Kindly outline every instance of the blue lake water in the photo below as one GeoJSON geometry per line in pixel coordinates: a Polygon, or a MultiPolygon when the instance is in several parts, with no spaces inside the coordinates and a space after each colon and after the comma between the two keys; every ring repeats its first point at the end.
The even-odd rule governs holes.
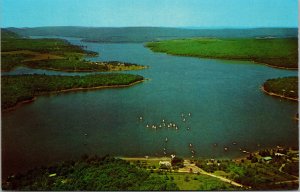
{"type": "MultiPolygon", "coordinates": [[[[293,119],[298,111],[298,102],[283,100],[266,95],[259,89],[262,83],[268,79],[286,76],[297,75],[297,71],[283,70],[272,68],[262,65],[236,61],[229,61],[172,56],[161,53],[155,53],[146,48],[141,44],[112,44],[86,43],[74,38],[67,38],[71,43],[86,46],[88,50],[99,52],[100,56],[88,59],[107,61],[113,60],[148,65],[149,69],[138,71],[131,71],[126,73],[140,74],[149,80],[128,88],[95,90],[60,94],[40,97],[32,103],[23,105],[15,110],[2,114],[2,163],[4,176],[14,172],[26,170],[35,166],[46,165],[55,161],[77,158],[84,154],[91,154],[121,156],[161,156],[173,154],[185,157],[192,157],[189,144],[193,144],[194,156],[198,158],[233,158],[243,155],[240,149],[250,151],[277,146],[287,146],[298,147],[298,122],[293,119]],[[146,124],[160,126],[163,119],[169,123],[176,124],[178,128],[161,128],[157,129],[147,128],[146,124]],[[137,118],[143,116],[142,122],[137,118]]],[[[1,74],[43,73],[53,75],[57,74],[74,75],[74,73],[67,73],[43,70],[36,70],[25,68],[19,68],[12,72],[1,74]]]]}

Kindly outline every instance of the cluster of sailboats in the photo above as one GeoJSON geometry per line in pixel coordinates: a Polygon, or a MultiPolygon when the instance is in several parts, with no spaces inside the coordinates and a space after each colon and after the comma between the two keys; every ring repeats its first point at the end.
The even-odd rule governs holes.
{"type": "MultiPolygon", "coordinates": [[[[154,129],[155,131],[159,129],[165,128],[178,131],[180,129],[182,130],[183,127],[185,127],[185,129],[189,131],[191,128],[188,122],[192,115],[191,113],[186,113],[188,114],[181,113],[180,118],[180,122],[176,123],[175,121],[169,121],[165,119],[162,119],[159,124],[154,124],[146,123],[145,126],[147,128],[154,129]]],[[[192,143],[189,143],[188,146],[192,158],[194,158],[194,157],[196,153],[195,149],[192,143]]],[[[166,155],[167,155],[167,150],[166,145],[163,149],[163,154],[166,155]]],[[[138,118],[140,122],[145,122],[143,117],[141,116],[138,117],[138,118]]],[[[247,151],[240,148],[239,149],[240,151],[244,153],[251,153],[247,151]]],[[[229,147],[225,145],[224,150],[226,153],[229,149],[229,147]]],[[[164,140],[165,144],[166,143],[169,141],[168,137],[165,137],[164,140]]],[[[216,143],[212,146],[216,147],[219,145],[216,143]]],[[[236,141],[231,144],[233,145],[237,145],[236,141]]]]}
{"type": "MultiPolygon", "coordinates": [[[[170,121],[168,123],[168,121],[164,119],[163,118],[159,124],[151,124],[147,123],[146,126],[146,128],[151,128],[155,130],[159,129],[160,128],[169,128],[175,130],[179,130],[179,124],[175,123],[176,122],[170,121]]],[[[191,113],[189,113],[186,115],[182,113],[181,116],[181,121],[185,123],[187,122],[187,118],[190,117],[191,117],[191,113]]],[[[144,119],[141,115],[138,119],[141,121],[145,120],[144,119]]],[[[190,130],[190,127],[185,128],[188,130],[190,130]]]]}
{"type": "MultiPolygon", "coordinates": [[[[192,113],[190,112],[185,114],[183,113],[182,112],[180,116],[180,120],[177,124],[175,121],[169,121],[166,119],[161,119],[159,123],[155,124],[146,123],[145,126],[147,128],[154,129],[155,131],[159,129],[165,128],[178,131],[180,129],[182,130],[184,126],[185,128],[185,129],[189,131],[191,128],[188,123],[188,120],[192,117],[192,113]],[[180,126],[181,124],[181,128],[180,126]]],[[[192,153],[192,157],[194,157],[195,153],[195,150],[191,143],[189,145],[190,152],[192,153]]],[[[145,122],[144,118],[143,116],[139,116],[138,118],[140,122],[145,122]]],[[[166,145],[163,149],[163,154],[167,156],[167,152],[166,145]]],[[[165,144],[166,143],[169,141],[168,137],[165,137],[164,140],[165,144]]]]}

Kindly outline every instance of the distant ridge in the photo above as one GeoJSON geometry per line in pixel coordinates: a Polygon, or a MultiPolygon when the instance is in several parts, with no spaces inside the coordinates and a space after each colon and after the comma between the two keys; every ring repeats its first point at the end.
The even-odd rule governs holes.
{"type": "Polygon", "coordinates": [[[22,36],[57,36],[76,37],[81,38],[85,41],[95,42],[118,43],[127,43],[131,42],[136,43],[141,43],[169,39],[200,37],[234,38],[261,38],[268,37],[277,38],[298,37],[298,28],[255,28],[233,29],[195,29],[179,28],[157,27],[87,27],[65,26],[62,27],[46,27],[24,28],[5,28],[22,36]]]}

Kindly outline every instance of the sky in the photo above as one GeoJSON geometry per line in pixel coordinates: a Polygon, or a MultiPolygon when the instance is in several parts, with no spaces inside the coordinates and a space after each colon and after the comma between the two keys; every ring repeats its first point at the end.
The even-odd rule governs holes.
{"type": "Polygon", "coordinates": [[[211,28],[225,27],[229,28],[274,27],[298,27],[298,0],[1,0],[1,27],[28,27],[51,26],[78,26],[101,27],[147,26],[180,27],[190,27],[211,28]]]}

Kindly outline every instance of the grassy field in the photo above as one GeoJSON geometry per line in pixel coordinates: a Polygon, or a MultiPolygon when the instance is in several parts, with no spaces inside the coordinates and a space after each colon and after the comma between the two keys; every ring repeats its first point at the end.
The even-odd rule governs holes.
{"type": "Polygon", "coordinates": [[[214,58],[236,60],[240,60],[253,61],[259,63],[264,63],[274,67],[286,68],[290,69],[294,69],[298,68],[298,38],[263,39],[225,39],[203,38],[192,38],[194,39],[189,39],[169,40],[157,42],[151,42],[146,44],[147,47],[156,52],[163,52],[169,54],[185,56],[201,57],[206,58],[214,58]]]}
{"type": "Polygon", "coordinates": [[[263,89],[268,93],[275,96],[284,97],[288,99],[293,99],[297,100],[298,98],[298,77],[284,77],[282,78],[270,79],[266,81],[263,85],[263,89]]]}
{"type": "Polygon", "coordinates": [[[199,174],[199,175],[195,174],[185,173],[172,173],[164,172],[166,173],[156,174],[157,173],[153,174],[159,176],[167,181],[171,181],[175,183],[181,191],[182,190],[188,191],[195,190],[241,190],[241,188],[236,187],[228,183],[223,182],[218,179],[208,176],[199,174]]]}
{"type": "Polygon", "coordinates": [[[149,170],[153,175],[158,175],[167,181],[171,180],[178,186],[180,190],[246,190],[250,189],[255,190],[286,190],[297,189],[299,185],[298,179],[299,175],[299,161],[298,150],[278,147],[271,149],[265,149],[258,152],[248,154],[246,157],[234,160],[202,159],[196,159],[192,160],[185,159],[186,162],[183,168],[177,169],[173,166],[168,168],[159,165],[159,161],[167,161],[171,162],[171,159],[163,158],[151,158],[147,159],[143,158],[123,158],[132,164],[141,168],[149,170]],[[189,161],[195,164],[198,170],[191,164],[187,163],[189,161]],[[266,156],[271,159],[265,160],[266,156]],[[189,170],[193,168],[193,173],[189,170]]]}
{"type": "Polygon", "coordinates": [[[144,69],[146,66],[136,65],[138,64],[120,63],[124,65],[116,65],[116,62],[92,62],[85,60],[85,56],[93,56],[97,55],[97,53],[85,50],[82,47],[73,45],[64,40],[58,39],[32,39],[19,37],[18,35],[6,30],[1,31],[2,36],[1,43],[1,60],[2,58],[1,69],[3,71],[9,71],[19,66],[24,66],[32,68],[44,69],[53,70],[73,72],[76,71],[78,72],[83,71],[108,71],[135,70],[144,69]]]}
{"type": "Polygon", "coordinates": [[[85,88],[90,88],[102,86],[111,86],[111,87],[124,85],[125,86],[143,80],[143,77],[138,75],[124,74],[97,74],[99,75],[76,76],[58,76],[36,75],[29,75],[7,76],[1,76],[1,94],[2,100],[1,105],[2,109],[6,109],[15,106],[17,103],[32,99],[37,95],[46,94],[52,92],[56,92],[64,90],[72,89],[85,88]]]}

